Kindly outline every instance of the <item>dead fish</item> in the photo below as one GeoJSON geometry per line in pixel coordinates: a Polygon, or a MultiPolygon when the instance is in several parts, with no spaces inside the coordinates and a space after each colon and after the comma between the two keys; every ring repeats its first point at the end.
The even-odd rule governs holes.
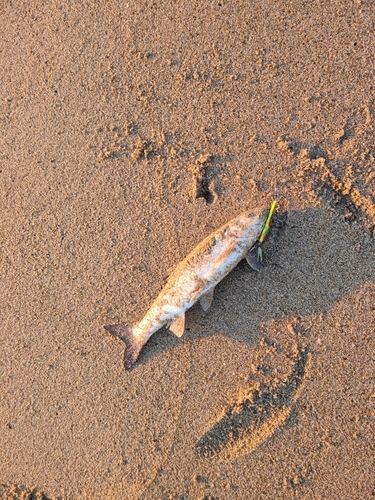
{"type": "Polygon", "coordinates": [[[211,304],[215,286],[245,257],[251,267],[258,269],[251,254],[250,250],[257,241],[266,222],[269,211],[265,208],[259,208],[251,211],[247,211],[236,217],[206,238],[183,260],[179,263],[169,278],[166,284],[141,321],[134,325],[119,324],[115,325],[108,325],[104,327],[108,332],[124,341],[126,346],[124,358],[125,369],[130,369],[137,359],[142,348],[153,334],[165,325],[179,338],[183,335],[185,324],[185,312],[199,300],[203,311],[207,311],[211,304]]]}

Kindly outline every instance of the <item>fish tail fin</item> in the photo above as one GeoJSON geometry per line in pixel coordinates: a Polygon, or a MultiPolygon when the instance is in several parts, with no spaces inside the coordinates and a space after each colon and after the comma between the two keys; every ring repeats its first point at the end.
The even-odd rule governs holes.
{"type": "Polygon", "coordinates": [[[119,338],[124,341],[126,347],[124,357],[124,365],[126,370],[129,370],[136,361],[144,344],[136,337],[134,335],[133,331],[134,329],[132,325],[120,324],[115,325],[109,325],[103,326],[107,331],[114,336],[119,338]]]}

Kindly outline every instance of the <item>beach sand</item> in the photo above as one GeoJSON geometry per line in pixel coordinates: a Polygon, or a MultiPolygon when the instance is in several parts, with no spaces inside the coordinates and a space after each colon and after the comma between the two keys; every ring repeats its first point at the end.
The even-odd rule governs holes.
{"type": "Polygon", "coordinates": [[[0,221],[1,225],[0,284],[0,499],[236,500],[241,499],[372,499],[375,494],[375,340],[375,66],[375,6],[372,0],[318,2],[286,1],[135,1],[81,2],[4,0],[0,7],[0,221]],[[180,340],[164,328],[148,341],[132,371],[123,370],[124,344],[104,331],[105,324],[138,322],[159,292],[172,268],[203,238],[246,208],[269,204],[278,199],[278,214],[287,218],[283,228],[274,227],[263,248],[267,269],[256,274],[243,262],[217,286],[213,303],[206,315],[197,305],[187,313],[185,334],[180,340]]]}

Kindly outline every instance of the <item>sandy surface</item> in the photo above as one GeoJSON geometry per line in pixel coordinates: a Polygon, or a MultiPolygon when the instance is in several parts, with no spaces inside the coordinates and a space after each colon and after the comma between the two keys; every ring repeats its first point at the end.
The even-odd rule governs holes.
{"type": "Polygon", "coordinates": [[[170,499],[177,500],[298,499],[369,499],[375,496],[375,351],[374,341],[375,319],[375,4],[370,0],[317,2],[287,1],[137,1],[77,2],[4,0],[0,7],[0,183],[1,222],[0,341],[0,499],[170,499]],[[195,307],[187,315],[187,330],[181,340],[163,329],[147,343],[135,368],[125,373],[122,361],[124,345],[104,331],[103,324],[138,321],[161,289],[170,270],[205,236],[247,207],[269,204],[275,196],[288,221],[282,230],[274,229],[264,248],[268,269],[256,274],[243,262],[218,286],[208,314],[195,307]]]}

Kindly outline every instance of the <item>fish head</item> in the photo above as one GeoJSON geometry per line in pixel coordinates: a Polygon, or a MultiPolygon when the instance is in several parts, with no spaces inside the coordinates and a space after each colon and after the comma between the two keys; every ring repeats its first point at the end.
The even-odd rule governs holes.
{"type": "Polygon", "coordinates": [[[244,240],[250,240],[255,242],[259,236],[267,219],[268,209],[264,208],[264,209],[249,210],[241,214],[228,223],[223,234],[225,239],[244,240]]]}

